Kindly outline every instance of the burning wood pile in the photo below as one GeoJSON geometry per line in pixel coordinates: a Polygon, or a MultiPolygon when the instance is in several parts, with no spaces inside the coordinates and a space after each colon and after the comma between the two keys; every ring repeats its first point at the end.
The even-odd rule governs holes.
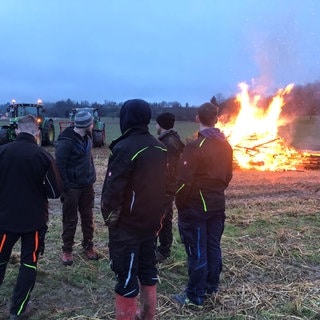
{"type": "Polygon", "coordinates": [[[258,105],[261,96],[256,95],[251,98],[248,92],[248,86],[242,82],[240,85],[242,92],[236,97],[241,106],[239,113],[232,120],[227,123],[219,122],[218,125],[228,138],[234,150],[234,168],[253,169],[264,171],[282,171],[312,169],[320,169],[320,154],[298,151],[286,144],[285,140],[278,136],[278,126],[283,124],[283,119],[279,120],[282,107],[285,103],[284,96],[290,92],[294,85],[289,85],[284,89],[280,89],[275,97],[274,96],[267,110],[261,110],[258,105]]]}
{"type": "Polygon", "coordinates": [[[247,159],[248,168],[260,170],[265,170],[266,163],[268,166],[267,170],[277,171],[279,170],[283,171],[292,170],[313,170],[320,169],[320,153],[301,152],[291,148],[287,147],[285,141],[280,137],[261,143],[257,142],[260,141],[254,136],[249,137],[252,146],[248,147],[240,145],[233,146],[235,155],[234,164],[234,168],[241,168],[241,166],[236,159],[240,157],[243,158],[243,153],[247,159]]]}

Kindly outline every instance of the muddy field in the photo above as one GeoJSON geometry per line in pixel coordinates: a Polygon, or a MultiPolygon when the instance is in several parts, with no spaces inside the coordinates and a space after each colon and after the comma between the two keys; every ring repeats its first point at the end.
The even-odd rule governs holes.
{"type": "MultiPolygon", "coordinates": [[[[206,302],[204,310],[199,312],[179,307],[170,299],[170,295],[182,291],[187,281],[187,271],[184,252],[177,231],[176,214],[174,220],[174,238],[172,258],[166,263],[159,266],[159,275],[157,319],[320,319],[320,190],[320,170],[309,170],[278,172],[261,172],[236,169],[234,173],[234,177],[227,191],[227,216],[226,227],[222,242],[224,265],[219,294],[206,302]]],[[[63,267],[60,262],[61,204],[59,200],[50,200],[50,211],[51,215],[46,245],[46,254],[40,259],[38,280],[32,296],[35,311],[30,319],[114,319],[113,288],[115,281],[113,273],[110,271],[107,247],[107,232],[102,222],[99,205],[102,185],[107,165],[108,149],[105,147],[92,150],[97,171],[95,214],[96,225],[95,240],[101,259],[97,262],[86,262],[80,249],[81,237],[77,230],[75,250],[75,261],[72,267],[63,267]]],[[[0,303],[0,319],[7,319],[7,309],[18,266],[18,260],[14,260],[8,269],[6,280],[1,288],[0,303]]],[[[47,148],[52,153],[54,148],[47,148]]]]}

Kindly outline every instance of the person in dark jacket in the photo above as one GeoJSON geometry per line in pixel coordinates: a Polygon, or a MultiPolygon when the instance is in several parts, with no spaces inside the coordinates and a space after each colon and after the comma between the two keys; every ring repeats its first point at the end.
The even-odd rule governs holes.
{"type": "Polygon", "coordinates": [[[181,239],[185,247],[188,261],[188,270],[189,280],[184,294],[173,295],[173,299],[181,305],[194,306],[201,308],[206,297],[218,292],[219,278],[222,269],[221,238],[224,230],[225,214],[225,190],[228,186],[232,178],[233,150],[222,132],[214,127],[217,121],[218,107],[212,103],[204,103],[199,108],[197,118],[199,125],[198,138],[185,146],[178,170],[178,189],[176,193],[176,203],[178,210],[178,223],[181,239]]]}
{"type": "Polygon", "coordinates": [[[168,258],[170,257],[171,251],[171,247],[173,240],[172,228],[173,210],[174,195],[176,190],[176,177],[177,167],[184,145],[174,127],[175,119],[175,115],[169,112],[163,112],[156,119],[156,126],[158,138],[167,148],[167,160],[166,183],[166,194],[164,206],[164,215],[161,222],[161,229],[158,235],[158,240],[159,244],[157,248],[156,259],[158,263],[164,262],[168,258]]]}
{"type": "Polygon", "coordinates": [[[93,243],[94,224],[93,219],[94,189],[93,185],[96,180],[96,173],[92,155],[92,139],[91,137],[93,125],[93,117],[88,111],[78,111],[74,120],[74,127],[67,127],[59,136],[56,145],[56,162],[60,172],[63,181],[64,189],[61,199],[62,204],[63,226],[62,238],[63,242],[62,251],[62,263],[67,266],[73,264],[73,256],[72,254],[76,229],[78,221],[78,210],[80,215],[82,232],[83,236],[82,244],[86,257],[90,260],[97,260],[98,256],[93,243]]]}
{"type": "Polygon", "coordinates": [[[53,157],[46,151],[37,145],[36,140],[39,131],[36,119],[31,115],[27,115],[18,121],[17,135],[16,140],[0,147],[0,194],[0,286],[3,282],[6,269],[15,243],[20,239],[21,243],[21,257],[19,273],[12,297],[10,311],[10,319],[18,319],[22,314],[26,314],[26,309],[36,281],[37,265],[39,254],[43,254],[48,217],[48,198],[58,198],[62,191],[62,182],[53,157]]]}
{"type": "Polygon", "coordinates": [[[111,267],[116,275],[117,282],[115,287],[116,319],[136,319],[137,297],[140,290],[140,299],[141,309],[137,313],[137,319],[154,319],[156,308],[156,295],[157,271],[155,259],[156,239],[156,234],[160,227],[160,221],[163,214],[163,202],[165,191],[166,147],[149,133],[148,127],[151,117],[151,110],[149,105],[146,101],[139,99],[133,99],[125,102],[120,111],[120,127],[122,135],[110,144],[111,153],[103,186],[101,200],[101,209],[103,217],[109,231],[109,250],[111,267]]]}

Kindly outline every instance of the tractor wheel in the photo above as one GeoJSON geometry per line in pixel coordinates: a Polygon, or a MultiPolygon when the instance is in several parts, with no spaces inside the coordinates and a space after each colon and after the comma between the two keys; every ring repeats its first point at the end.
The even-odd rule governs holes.
{"type": "Polygon", "coordinates": [[[42,146],[43,144],[43,135],[42,130],[39,130],[39,133],[36,139],[37,144],[38,146],[42,146]]]}
{"type": "Polygon", "coordinates": [[[53,145],[55,140],[55,130],[54,126],[53,121],[51,121],[51,120],[47,122],[45,126],[42,130],[43,135],[42,136],[42,145],[45,146],[49,145],[53,145]]]}
{"type": "Polygon", "coordinates": [[[103,147],[105,144],[106,137],[105,132],[105,125],[103,125],[102,136],[102,141],[103,139],[102,144],[103,147]]]}
{"type": "Polygon", "coordinates": [[[104,142],[104,131],[100,130],[98,130],[100,131],[94,130],[92,134],[93,138],[93,147],[99,147],[103,146],[104,142]]]}
{"type": "Polygon", "coordinates": [[[0,128],[0,145],[1,145],[5,144],[9,142],[8,135],[8,129],[6,128],[0,128]]]}

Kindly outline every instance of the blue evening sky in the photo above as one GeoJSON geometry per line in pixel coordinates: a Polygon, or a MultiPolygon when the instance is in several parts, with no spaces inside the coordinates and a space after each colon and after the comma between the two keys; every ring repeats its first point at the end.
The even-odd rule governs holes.
{"type": "Polygon", "coordinates": [[[243,81],[265,93],[272,93],[290,83],[302,85],[320,80],[320,1],[316,0],[30,0],[1,0],[0,5],[0,103],[6,103],[14,99],[18,102],[36,102],[40,97],[43,101],[53,102],[63,99],[94,102],[114,101],[121,102],[131,98],[143,98],[150,102],[177,101],[183,104],[198,105],[218,93],[226,97],[234,95],[239,91],[238,84],[243,81]]]}

